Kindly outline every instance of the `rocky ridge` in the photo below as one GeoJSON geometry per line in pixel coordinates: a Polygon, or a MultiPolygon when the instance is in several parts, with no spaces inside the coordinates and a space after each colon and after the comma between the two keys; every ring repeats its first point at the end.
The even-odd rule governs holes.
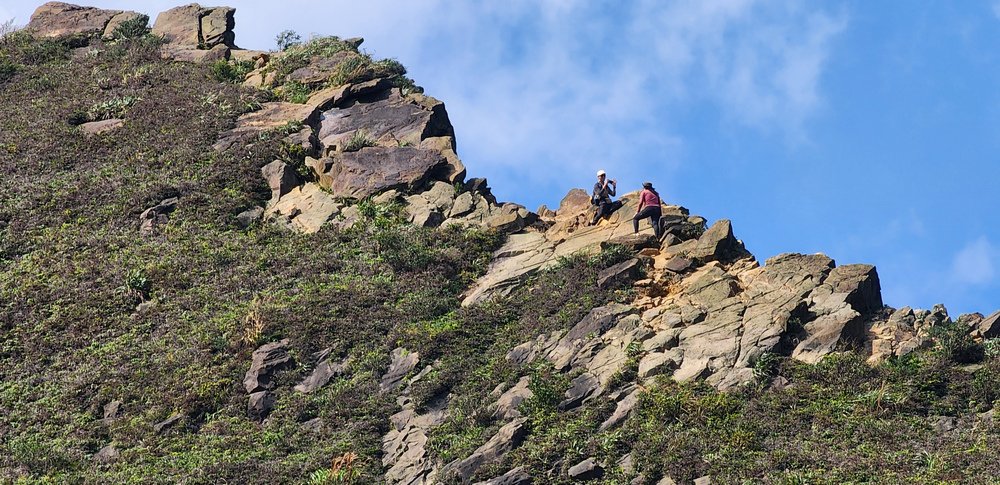
{"type": "MultiPolygon", "coordinates": [[[[313,233],[328,225],[346,227],[359,220],[359,201],[401,205],[411,223],[423,226],[477,225],[508,233],[506,244],[496,252],[486,274],[467,291],[461,304],[467,306],[501,298],[566,257],[613,247],[626,248],[633,257],[601,274],[600,284],[626,283],[635,289],[637,297],[629,303],[598,307],[570,328],[540,335],[511,349],[506,360],[520,367],[545,359],[559,372],[575,376],[558,409],[569,412],[597,398],[611,401],[617,409],[600,427],[611,429],[627,418],[642,388],[636,385],[614,388],[612,378],[637,354],[639,382],[667,374],[677,381],[700,379],[724,391],[752,381],[770,354],[813,363],[834,352],[850,348],[866,353],[871,363],[906,354],[930,343],[930,329],[950,320],[946,310],[889,309],[883,305],[876,267],[862,264],[838,265],[826,255],[781,254],[760,264],[735,236],[730,220],[711,223],[675,204],[664,207],[665,236],[657,240],[648,227],[633,235],[630,215],[636,212],[637,193],[623,194],[621,208],[595,226],[587,225],[592,210],[587,192],[577,188],[567,193],[556,210],[530,211],[518,204],[497,202],[484,179],[466,179],[466,168],[457,155],[455,135],[442,102],[381,77],[326,87],[313,93],[306,103],[270,102],[243,116],[216,143],[216,150],[240,149],[262,134],[284,129],[286,143],[301,153],[302,168],[276,159],[261,170],[272,194],[266,205],[240,215],[248,226],[257,216],[299,232],[313,233]]],[[[496,413],[505,423],[492,438],[468,456],[449,463],[434,462],[425,448],[430,430],[443,422],[448,413],[447,399],[428,409],[418,410],[408,396],[412,385],[435,368],[433,363],[420,368],[420,356],[397,348],[382,381],[381,392],[396,393],[400,409],[383,441],[385,476],[392,483],[435,483],[443,476],[467,482],[483,464],[492,462],[519,445],[529,431],[517,408],[531,393],[526,372],[514,386],[494,391],[496,413]]],[[[178,60],[199,62],[233,58],[255,59],[258,67],[245,78],[247,87],[276,87],[287,81],[325,84],[356,54],[346,51],[317,59],[281,78],[267,67],[282,55],[238,50],[233,33],[235,8],[189,5],[161,13],[152,31],[164,37],[163,55],[178,60]]],[[[38,9],[27,27],[41,36],[108,35],[116,23],[140,14],[50,2],[38,9]]],[[[264,345],[255,352],[243,386],[249,394],[248,415],[264,420],[274,402],[273,373],[296,366],[288,354],[287,340],[264,345]]],[[[314,373],[295,390],[311,393],[336,374],[348,372],[348,363],[332,364],[322,355],[314,373]]],[[[978,339],[1000,336],[999,311],[990,316],[966,315],[959,318],[978,339]]],[[[175,198],[143,213],[143,235],[168,222],[175,198]]],[[[587,460],[571,468],[572,476],[581,480],[601,476],[601,465],[587,460]]],[[[529,483],[531,479],[516,469],[485,483],[529,483]]],[[[112,459],[112,448],[100,459],[112,459]]]]}

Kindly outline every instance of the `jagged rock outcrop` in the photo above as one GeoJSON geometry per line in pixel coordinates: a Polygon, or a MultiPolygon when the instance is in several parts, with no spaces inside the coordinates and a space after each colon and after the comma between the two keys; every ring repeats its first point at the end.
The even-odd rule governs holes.
{"type": "Polygon", "coordinates": [[[287,338],[279,341],[266,344],[261,346],[252,353],[252,361],[243,381],[244,388],[249,395],[247,409],[250,417],[259,421],[267,417],[274,405],[276,398],[272,392],[276,386],[274,379],[276,372],[294,367],[295,363],[289,353],[289,342],[287,338]]]}
{"type": "Polygon", "coordinates": [[[315,391],[321,387],[326,385],[333,377],[342,375],[347,372],[347,360],[338,363],[332,362],[329,355],[331,349],[326,349],[313,356],[318,362],[312,372],[301,382],[294,387],[294,390],[304,393],[310,393],[315,391]]]}
{"type": "Polygon", "coordinates": [[[360,132],[379,146],[392,147],[418,146],[428,138],[449,137],[448,145],[453,145],[453,130],[442,102],[422,94],[411,93],[404,96],[399,90],[386,89],[392,84],[378,79],[369,89],[369,82],[350,89],[354,97],[339,103],[338,107],[325,111],[319,131],[319,138],[328,153],[342,150],[352,137],[360,132]],[[380,86],[382,91],[376,91],[380,86]]]}
{"type": "Polygon", "coordinates": [[[219,151],[235,147],[241,143],[245,144],[266,132],[284,129],[292,125],[313,125],[319,120],[319,112],[311,106],[284,102],[263,103],[260,109],[240,116],[234,128],[221,136],[213,147],[219,151]]]}
{"type": "Polygon", "coordinates": [[[231,49],[236,49],[234,29],[235,25],[235,9],[230,7],[203,7],[198,4],[190,4],[170,9],[161,13],[157,16],[152,29],[153,34],[162,36],[165,41],[162,52],[165,57],[191,62],[208,62],[229,58],[231,49]]]}
{"type": "MultiPolygon", "coordinates": [[[[588,226],[592,213],[589,196],[581,189],[573,189],[563,200],[549,227],[543,231],[527,231],[511,235],[503,246],[495,254],[487,273],[476,282],[463,299],[463,306],[471,305],[491,298],[505,295],[539,270],[554,265],[560,257],[582,252],[597,252],[603,245],[618,244],[638,249],[648,246],[653,232],[649,226],[642,229],[638,236],[634,235],[630,215],[635,213],[638,200],[638,193],[625,194],[621,198],[624,206],[596,226],[588,226]]],[[[666,206],[663,212],[687,219],[687,209],[679,206],[666,206]]]]}
{"type": "Polygon", "coordinates": [[[467,482],[479,468],[485,464],[495,461],[521,444],[527,434],[527,418],[517,418],[501,427],[495,435],[466,458],[450,463],[443,468],[440,473],[446,477],[454,475],[463,482],[467,482]]]}

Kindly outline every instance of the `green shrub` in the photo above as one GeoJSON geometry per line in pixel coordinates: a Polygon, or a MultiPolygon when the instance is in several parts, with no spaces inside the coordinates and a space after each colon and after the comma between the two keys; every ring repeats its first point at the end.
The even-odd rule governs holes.
{"type": "Polygon", "coordinates": [[[755,380],[759,383],[764,384],[770,383],[771,380],[778,375],[781,362],[781,357],[777,354],[770,352],[765,352],[757,358],[752,367],[755,380]]]}
{"type": "Polygon", "coordinates": [[[935,350],[943,357],[959,364],[967,364],[979,362],[984,358],[984,350],[983,345],[975,341],[969,334],[968,329],[961,325],[950,321],[931,329],[931,334],[935,342],[935,350]]]}
{"type": "Polygon", "coordinates": [[[28,33],[20,29],[4,37],[0,46],[12,60],[20,64],[35,65],[44,65],[69,59],[70,49],[70,44],[69,40],[35,39],[28,33]]]}
{"type": "Polygon", "coordinates": [[[132,39],[142,37],[146,35],[151,31],[148,26],[149,18],[146,14],[140,14],[135,17],[122,22],[116,27],[112,33],[112,37],[117,40],[132,39]]]}
{"type": "Polygon", "coordinates": [[[366,147],[373,147],[377,146],[376,141],[370,138],[364,130],[357,130],[345,144],[343,148],[343,152],[354,152],[366,147]]]}
{"type": "Polygon", "coordinates": [[[982,342],[984,353],[984,357],[992,359],[996,357],[1000,357],[1000,338],[993,338],[991,339],[987,339],[982,342]]]}
{"type": "Polygon", "coordinates": [[[211,77],[220,82],[227,82],[237,84],[242,83],[245,79],[247,74],[254,69],[254,63],[248,60],[238,61],[233,61],[219,60],[212,64],[210,68],[211,77]]]}

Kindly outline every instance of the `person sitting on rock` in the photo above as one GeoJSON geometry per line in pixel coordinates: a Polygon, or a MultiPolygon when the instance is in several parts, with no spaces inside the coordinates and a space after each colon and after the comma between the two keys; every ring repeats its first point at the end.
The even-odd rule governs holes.
{"type": "Polygon", "coordinates": [[[661,234],[660,220],[661,216],[661,199],[651,182],[643,182],[643,189],[640,194],[640,200],[637,208],[637,212],[633,218],[633,222],[634,232],[637,233],[639,229],[639,221],[645,218],[649,218],[656,237],[659,238],[661,234]]]}
{"type": "Polygon", "coordinates": [[[591,203],[597,207],[591,225],[596,225],[600,218],[610,214],[613,210],[613,204],[611,198],[616,195],[616,180],[607,180],[606,172],[600,169],[597,173],[598,182],[594,184],[592,195],[591,203]]]}

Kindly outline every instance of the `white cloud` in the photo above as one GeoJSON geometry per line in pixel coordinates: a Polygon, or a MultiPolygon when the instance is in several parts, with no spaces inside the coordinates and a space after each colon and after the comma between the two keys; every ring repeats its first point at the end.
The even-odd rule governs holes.
{"type": "MultiPolygon", "coordinates": [[[[391,0],[312,2],[293,0],[278,3],[244,0],[220,2],[237,7],[237,43],[250,48],[272,48],[275,33],[290,28],[302,33],[366,37],[365,47],[379,56],[397,57],[429,94],[445,101],[457,132],[459,151],[473,176],[488,175],[502,198],[522,199],[524,181],[554,190],[545,197],[552,203],[569,187],[589,183],[592,171],[600,166],[612,172],[629,189],[648,178],[669,193],[670,181],[686,150],[682,133],[690,113],[719,113],[725,120],[768,133],[801,137],[806,123],[824,104],[820,81],[835,38],[846,26],[845,17],[789,0],[696,0],[612,2],[509,0],[505,2],[398,2],[391,0]]],[[[87,3],[109,8],[136,8],[133,2],[122,0],[93,0],[87,3]]],[[[150,0],[141,7],[154,18],[157,12],[174,5],[166,0],[150,0]]]]}
{"type": "Polygon", "coordinates": [[[997,251],[986,237],[981,237],[969,243],[956,254],[952,263],[952,276],[955,281],[966,284],[988,284],[995,278],[995,268],[994,264],[998,256],[997,251]]]}
{"type": "MultiPolygon", "coordinates": [[[[618,5],[613,12],[593,2],[532,2],[516,0],[502,4],[437,4],[407,14],[394,46],[375,49],[381,54],[398,55],[430,93],[445,100],[457,129],[461,154],[472,170],[485,168],[496,187],[527,179],[539,184],[557,177],[589,181],[589,173],[599,166],[620,174],[631,187],[646,178],[669,178],[683,154],[684,141],[679,133],[684,111],[701,111],[710,103],[730,122],[800,138],[807,120],[823,106],[820,82],[834,37],[846,27],[846,18],[821,11],[805,11],[792,2],[760,3],[752,0],[652,1],[618,5]],[[429,26],[429,30],[412,29],[415,24],[429,26]]],[[[397,26],[383,15],[381,29],[394,30],[397,26]]]]}

